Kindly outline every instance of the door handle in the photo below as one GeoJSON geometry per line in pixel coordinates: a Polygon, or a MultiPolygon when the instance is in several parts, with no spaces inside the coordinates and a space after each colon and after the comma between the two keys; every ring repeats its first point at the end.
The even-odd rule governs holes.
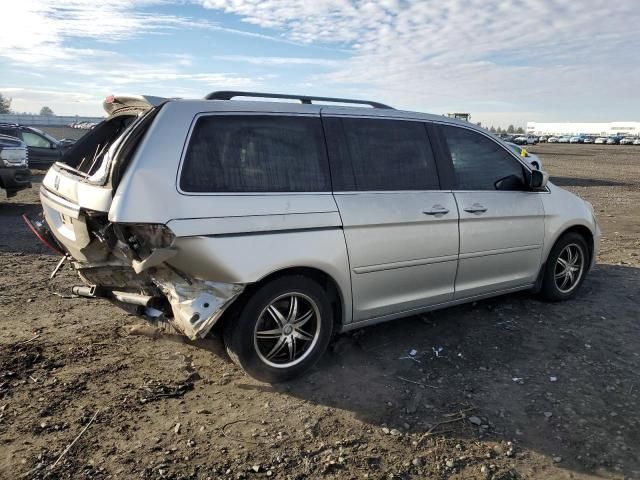
{"type": "Polygon", "coordinates": [[[449,209],[446,208],[441,205],[437,204],[430,209],[424,210],[423,213],[427,215],[443,215],[449,213],[449,209]]]}
{"type": "Polygon", "coordinates": [[[483,213],[487,211],[487,208],[482,205],[478,203],[474,203],[471,207],[464,208],[464,212],[465,211],[469,213],[483,213]]]}

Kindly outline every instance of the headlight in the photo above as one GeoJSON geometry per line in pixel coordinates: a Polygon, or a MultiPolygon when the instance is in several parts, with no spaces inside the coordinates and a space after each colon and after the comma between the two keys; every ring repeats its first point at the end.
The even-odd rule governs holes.
{"type": "Polygon", "coordinates": [[[27,166],[27,153],[26,149],[18,147],[19,148],[11,147],[4,147],[0,152],[0,159],[3,165],[7,167],[27,166]]]}

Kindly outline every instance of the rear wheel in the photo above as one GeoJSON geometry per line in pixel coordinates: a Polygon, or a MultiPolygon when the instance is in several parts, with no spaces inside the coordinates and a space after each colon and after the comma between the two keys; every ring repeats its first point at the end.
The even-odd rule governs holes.
{"type": "Polygon", "coordinates": [[[259,380],[274,383],[291,379],[302,374],[314,364],[326,349],[331,336],[333,323],[332,310],[325,291],[318,283],[304,276],[297,275],[278,278],[262,286],[254,292],[241,308],[236,318],[230,318],[224,328],[225,345],[229,356],[251,376],[259,380]]]}
{"type": "Polygon", "coordinates": [[[587,245],[583,236],[577,233],[568,233],[560,238],[550,253],[545,270],[541,292],[544,299],[551,301],[561,301],[574,297],[579,287],[583,281],[588,267],[589,258],[587,245]]]}

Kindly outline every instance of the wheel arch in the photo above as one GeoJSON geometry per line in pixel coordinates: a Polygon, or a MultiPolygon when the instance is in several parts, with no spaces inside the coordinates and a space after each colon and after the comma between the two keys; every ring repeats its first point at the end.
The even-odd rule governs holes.
{"type": "Polygon", "coordinates": [[[579,224],[574,224],[563,229],[556,235],[553,242],[548,250],[540,268],[534,289],[535,292],[539,292],[541,288],[545,270],[546,270],[548,259],[555,246],[561,238],[570,233],[577,233],[585,239],[587,246],[589,258],[587,263],[585,264],[590,265],[594,254],[594,250],[595,246],[594,241],[594,235],[590,228],[585,225],[579,224]]]}
{"type": "Polygon", "coordinates": [[[223,316],[218,324],[223,325],[236,315],[238,311],[251,295],[262,286],[278,278],[295,275],[302,275],[312,279],[322,286],[328,294],[333,314],[334,331],[339,331],[345,323],[345,316],[346,308],[345,295],[341,290],[336,280],[326,272],[316,267],[300,266],[291,266],[274,271],[264,276],[255,282],[249,284],[241,294],[224,313],[223,316]]]}
{"type": "MultiPolygon", "coordinates": [[[[562,237],[569,233],[577,233],[582,236],[587,244],[589,258],[588,259],[587,265],[590,265],[591,263],[594,252],[594,234],[586,225],[577,224],[567,228],[560,233],[556,238],[554,242],[554,246],[562,237]]],[[[551,253],[552,248],[547,256],[551,253]]],[[[546,264],[546,258],[545,261],[546,264]]]]}

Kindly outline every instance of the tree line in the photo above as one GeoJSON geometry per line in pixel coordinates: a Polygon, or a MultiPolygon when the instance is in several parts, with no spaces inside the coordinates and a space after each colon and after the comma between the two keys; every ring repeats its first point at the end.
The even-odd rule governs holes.
{"type": "Polygon", "coordinates": [[[524,134],[525,130],[521,127],[514,127],[514,125],[510,125],[506,128],[508,129],[503,129],[500,127],[495,128],[494,126],[489,127],[489,131],[492,133],[501,134],[505,133],[510,134],[524,134]]]}
{"type": "MultiPolygon", "coordinates": [[[[0,94],[0,114],[7,114],[16,113],[11,110],[12,99],[4,96],[1,92],[0,94]]],[[[53,116],[55,115],[52,109],[47,106],[43,106],[40,111],[38,115],[47,116],[53,116]]]]}
{"type": "MultiPolygon", "coordinates": [[[[511,123],[505,130],[501,127],[496,127],[492,126],[488,128],[488,131],[495,134],[524,134],[525,132],[524,128],[520,127],[516,127],[511,123]]],[[[482,127],[481,121],[476,124],[481,127],[482,127]]]]}

